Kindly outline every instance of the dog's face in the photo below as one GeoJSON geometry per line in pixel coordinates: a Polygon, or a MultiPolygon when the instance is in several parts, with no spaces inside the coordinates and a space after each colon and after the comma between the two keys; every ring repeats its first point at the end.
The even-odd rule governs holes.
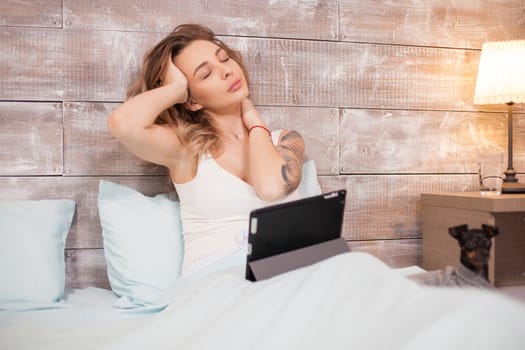
{"type": "Polygon", "coordinates": [[[469,263],[476,267],[480,268],[484,266],[488,263],[490,255],[490,251],[492,243],[492,238],[498,234],[499,232],[497,228],[493,226],[483,224],[481,229],[468,229],[468,225],[463,225],[449,228],[449,234],[456,239],[457,239],[461,248],[461,254],[462,258],[467,259],[469,263]]]}

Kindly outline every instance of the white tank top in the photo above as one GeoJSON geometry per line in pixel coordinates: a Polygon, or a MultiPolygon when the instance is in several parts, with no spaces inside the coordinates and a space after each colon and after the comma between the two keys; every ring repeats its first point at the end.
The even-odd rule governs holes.
{"type": "MultiPolygon", "coordinates": [[[[179,197],[184,241],[184,258],[182,270],[182,274],[186,275],[206,266],[227,255],[242,249],[246,249],[249,214],[251,210],[275,203],[265,202],[258,197],[253,187],[224,169],[210,156],[202,156],[199,161],[197,172],[195,178],[184,184],[174,184],[179,197]]],[[[294,200],[300,198],[299,190],[296,190],[279,202],[294,200]]],[[[276,131],[272,133],[273,144],[277,144],[280,131],[276,131]]]]}

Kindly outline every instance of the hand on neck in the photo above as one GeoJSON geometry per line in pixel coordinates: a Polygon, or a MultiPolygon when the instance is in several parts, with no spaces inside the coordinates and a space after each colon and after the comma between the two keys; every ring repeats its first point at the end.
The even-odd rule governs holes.
{"type": "Polygon", "coordinates": [[[240,141],[245,139],[248,135],[248,130],[243,122],[240,112],[236,114],[232,114],[218,115],[212,116],[213,123],[219,132],[220,133],[220,137],[230,141],[240,141]]]}

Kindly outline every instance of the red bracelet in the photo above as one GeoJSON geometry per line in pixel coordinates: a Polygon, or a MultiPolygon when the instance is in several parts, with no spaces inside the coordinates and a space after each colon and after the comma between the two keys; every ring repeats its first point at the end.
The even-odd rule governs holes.
{"type": "Polygon", "coordinates": [[[249,130],[249,132],[250,134],[252,130],[256,128],[260,128],[265,130],[267,133],[268,131],[268,133],[271,138],[272,134],[271,136],[271,131],[266,127],[262,125],[256,125],[252,126],[249,130]]]}

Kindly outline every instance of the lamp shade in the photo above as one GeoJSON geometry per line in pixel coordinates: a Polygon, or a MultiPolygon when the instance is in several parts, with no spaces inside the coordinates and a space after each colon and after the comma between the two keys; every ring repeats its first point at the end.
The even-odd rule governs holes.
{"type": "Polygon", "coordinates": [[[521,103],[525,102],[525,40],[506,41],[488,42],[483,44],[479,65],[474,98],[474,104],[484,105],[512,103],[521,103]]]}

